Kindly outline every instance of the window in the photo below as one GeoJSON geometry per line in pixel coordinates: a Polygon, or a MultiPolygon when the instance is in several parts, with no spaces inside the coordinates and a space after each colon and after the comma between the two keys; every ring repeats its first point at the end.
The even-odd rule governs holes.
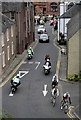
{"type": "Polygon", "coordinates": [[[13,43],[12,41],[12,56],[14,54],[14,50],[13,43]]]}
{"type": "Polygon", "coordinates": [[[4,68],[5,66],[5,54],[3,50],[2,57],[2,64],[4,68]]]}
{"type": "Polygon", "coordinates": [[[8,45],[7,49],[8,61],[10,58],[10,54],[9,56],[10,52],[9,49],[10,49],[8,45]]]}
{"type": "Polygon", "coordinates": [[[13,37],[13,26],[11,26],[11,37],[13,37]]]}
{"type": "Polygon", "coordinates": [[[14,12],[11,12],[11,19],[15,19],[15,15],[14,12]]]}
{"type": "Polygon", "coordinates": [[[2,33],[1,37],[2,47],[4,46],[4,34],[2,33]]]}
{"type": "Polygon", "coordinates": [[[51,3],[50,6],[51,13],[52,12],[57,12],[58,10],[57,3],[53,2],[55,3],[51,3]]]}
{"type": "Polygon", "coordinates": [[[7,41],[9,41],[9,32],[7,28],[7,41]]]}

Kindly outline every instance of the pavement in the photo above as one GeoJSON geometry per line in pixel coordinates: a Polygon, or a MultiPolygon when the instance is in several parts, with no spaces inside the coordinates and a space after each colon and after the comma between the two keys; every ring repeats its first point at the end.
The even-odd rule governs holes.
{"type": "MultiPolygon", "coordinates": [[[[60,81],[67,82],[67,83],[71,83],[71,84],[79,84],[78,82],[73,82],[73,81],[70,81],[67,79],[67,53],[66,54],[63,54],[63,53],[61,54],[61,51],[62,49],[65,49],[65,51],[67,51],[66,45],[59,45],[59,43],[57,42],[57,39],[58,39],[57,31],[53,32],[53,34],[56,36],[54,40],[54,43],[57,47],[59,49],[59,57],[58,58],[60,62],[59,73],[58,73],[58,77],[60,81]]],[[[81,115],[80,115],[80,107],[81,105],[80,104],[79,105],[75,107],[75,109],[73,109],[72,114],[74,114],[74,116],[80,120],[81,119],[81,115]]],[[[80,96],[80,94],[79,95],[80,96]]],[[[80,86],[79,86],[80,87],[80,86]]],[[[79,99],[80,99],[80,98],[79,99]]],[[[80,102],[79,102],[80,103],[80,102]]]]}
{"type": "MultiPolygon", "coordinates": [[[[7,78],[13,71],[19,64],[23,59],[25,60],[27,56],[27,50],[26,50],[21,54],[17,54],[15,58],[11,64],[5,72],[1,77],[0,79],[0,83],[4,82],[6,80],[4,79],[8,79],[7,78]]],[[[33,43],[32,42],[30,46],[34,49],[34,48],[38,42],[37,38],[33,43]]]]}

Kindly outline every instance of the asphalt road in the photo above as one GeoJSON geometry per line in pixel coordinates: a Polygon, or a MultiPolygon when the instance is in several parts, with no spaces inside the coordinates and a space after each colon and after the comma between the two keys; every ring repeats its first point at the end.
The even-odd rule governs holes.
{"type": "MultiPolygon", "coordinates": [[[[34,51],[34,54],[33,59],[29,60],[29,62],[26,58],[25,63],[24,62],[21,66],[14,75],[15,75],[20,71],[29,71],[29,73],[25,75],[25,76],[21,78],[21,84],[17,91],[16,92],[13,97],[11,97],[9,96],[10,90],[10,80],[3,86],[2,91],[2,106],[4,110],[5,110],[11,115],[15,118],[69,118],[64,112],[60,110],[60,101],[61,101],[60,97],[57,98],[55,107],[53,107],[51,101],[50,103],[51,91],[51,80],[56,71],[57,60],[58,56],[58,49],[53,45],[53,41],[54,37],[52,34],[52,30],[48,23],[45,26],[47,30],[48,34],[50,37],[50,42],[48,43],[38,43],[34,51]],[[44,75],[43,65],[44,63],[44,59],[46,54],[49,54],[51,59],[52,67],[51,71],[49,75],[44,75]],[[47,85],[47,89],[48,93],[45,98],[42,92],[46,83],[47,85]],[[39,66],[36,65],[38,65],[37,62],[40,62],[39,66]]],[[[36,38],[38,39],[38,34],[36,34],[36,38]]],[[[63,83],[60,83],[60,87],[62,84],[63,83]]],[[[36,33],[37,31],[37,26],[36,28],[36,33]]]]}

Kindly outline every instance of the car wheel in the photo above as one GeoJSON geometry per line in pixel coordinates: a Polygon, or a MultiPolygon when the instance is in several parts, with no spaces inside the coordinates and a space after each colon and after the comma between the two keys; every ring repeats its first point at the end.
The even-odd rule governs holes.
{"type": "Polygon", "coordinates": [[[49,40],[48,38],[48,42],[49,44],[49,40]]]}
{"type": "Polygon", "coordinates": [[[39,42],[40,44],[40,39],[39,42]]]}

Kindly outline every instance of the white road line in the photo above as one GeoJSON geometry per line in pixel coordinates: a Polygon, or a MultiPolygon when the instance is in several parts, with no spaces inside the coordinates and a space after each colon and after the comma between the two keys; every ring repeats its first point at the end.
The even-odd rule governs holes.
{"type": "Polygon", "coordinates": [[[33,64],[33,62],[29,62],[29,64],[33,64]]]}
{"type": "Polygon", "coordinates": [[[36,62],[34,63],[38,65],[36,66],[35,70],[37,70],[37,69],[40,64],[40,62],[36,62]]]}
{"type": "Polygon", "coordinates": [[[28,62],[24,61],[23,64],[26,64],[28,62]]]}
{"type": "Polygon", "coordinates": [[[29,73],[29,71],[19,71],[20,78],[24,77],[25,75],[29,73]],[[21,74],[22,74],[22,75],[21,76],[21,74]]]}

